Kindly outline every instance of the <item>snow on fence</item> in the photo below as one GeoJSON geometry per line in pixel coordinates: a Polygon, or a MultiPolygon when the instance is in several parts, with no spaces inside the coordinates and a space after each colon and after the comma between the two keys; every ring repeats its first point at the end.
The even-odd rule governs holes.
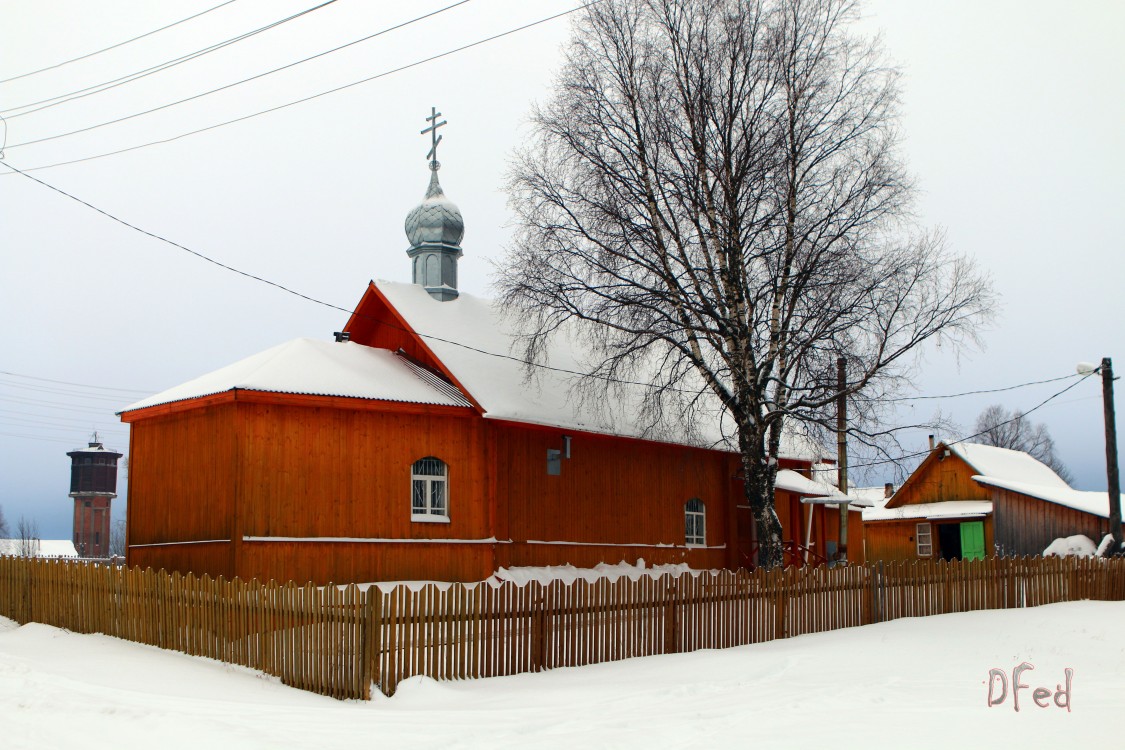
{"type": "Polygon", "coordinates": [[[1075,558],[1001,558],[956,562],[926,560],[830,568],[702,572],[595,581],[457,584],[360,588],[247,582],[77,562],[0,557],[0,614],[22,623],[33,621],[81,632],[96,632],[261,670],[292,686],[339,698],[369,698],[372,684],[389,696],[402,679],[418,674],[444,680],[505,675],[658,654],[728,647],[906,617],[985,609],[1012,608],[1083,599],[1125,600],[1125,559],[1075,558]]]}

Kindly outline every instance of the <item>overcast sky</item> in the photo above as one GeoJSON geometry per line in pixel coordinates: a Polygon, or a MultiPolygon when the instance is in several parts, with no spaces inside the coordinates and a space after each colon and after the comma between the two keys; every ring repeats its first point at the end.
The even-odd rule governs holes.
{"type": "MultiPolygon", "coordinates": [[[[865,4],[865,30],[882,34],[889,56],[904,70],[903,151],[921,189],[917,211],[921,223],[944,228],[951,246],[988,268],[1002,297],[1002,310],[981,351],[930,351],[917,376],[918,395],[937,395],[1066,376],[1078,361],[1114,355],[1125,372],[1122,240],[1115,224],[1125,203],[1123,3],[1113,1],[1073,3],[883,0],[865,4]]],[[[434,104],[448,121],[440,151],[442,185],[466,218],[459,285],[466,291],[487,296],[491,266],[510,236],[502,177],[510,151],[525,137],[528,106],[547,97],[570,22],[562,18],[285,109],[157,145],[30,174],[137,226],[245,271],[348,309],[371,278],[410,281],[402,219],[425,193],[427,139],[418,134],[434,104]]],[[[43,538],[71,536],[67,450],[82,446],[95,428],[111,447],[126,451],[129,434],[113,413],[130,402],[300,335],[328,339],[348,316],[227,271],[125,227],[18,174],[0,175],[0,505],[12,527],[21,515],[36,519],[43,538]]],[[[214,45],[313,6],[312,0],[238,0],[189,22],[99,55],[0,85],[0,109],[7,119],[5,161],[23,170],[167,139],[394,70],[575,7],[575,1],[474,0],[398,30],[273,75],[146,116],[27,146],[19,144],[89,127],[214,89],[394,26],[454,2],[375,3],[341,0],[258,35],[143,79],[24,116],[14,108],[93,86],[214,45]]],[[[103,3],[0,1],[0,80],[101,49],[218,5],[220,0],[103,3]]],[[[1100,384],[1091,378],[1033,414],[1048,425],[1080,489],[1105,489],[1100,384]]],[[[902,420],[928,419],[938,409],[967,428],[989,402],[1027,410],[1072,382],[1066,381],[986,397],[923,401],[903,409],[902,420]]],[[[873,471],[861,480],[882,483],[887,472],[873,471]]],[[[925,447],[922,433],[908,447],[925,447]]]]}

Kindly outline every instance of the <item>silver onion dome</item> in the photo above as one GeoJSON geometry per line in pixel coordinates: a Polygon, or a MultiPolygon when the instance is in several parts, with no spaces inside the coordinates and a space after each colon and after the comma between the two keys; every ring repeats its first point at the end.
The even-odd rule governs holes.
{"type": "Polygon", "coordinates": [[[432,169],[430,182],[424,200],[409,212],[405,220],[405,232],[412,247],[437,244],[447,246],[459,246],[464,234],[464,221],[458,207],[445,196],[438,179],[437,170],[432,169]]]}

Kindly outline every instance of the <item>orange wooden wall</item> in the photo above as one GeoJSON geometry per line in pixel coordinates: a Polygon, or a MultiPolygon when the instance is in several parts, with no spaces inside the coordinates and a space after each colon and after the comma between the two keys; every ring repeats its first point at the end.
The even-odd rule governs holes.
{"type": "Polygon", "coordinates": [[[989,500],[991,495],[986,489],[971,479],[977,472],[954,453],[943,458],[939,452],[933,452],[918,468],[887,504],[888,508],[899,507],[906,504],[931,503],[944,501],[989,500]]]}
{"type": "Polygon", "coordinates": [[[635,562],[639,557],[652,562],[684,562],[701,567],[720,567],[726,562],[726,549],[685,548],[685,503],[695,497],[705,503],[706,547],[721,547],[727,543],[732,469],[730,456],[719,452],[595,434],[496,422],[489,424],[496,448],[499,520],[496,535],[516,542],[509,549],[497,548],[503,564],[521,565],[570,564],[585,566],[598,562],[635,562]],[[563,435],[571,436],[571,458],[562,458],[560,475],[547,474],[547,449],[563,450],[563,435]],[[582,543],[570,545],[519,544],[528,540],[582,543]]]}
{"type": "Polygon", "coordinates": [[[231,575],[233,570],[231,541],[234,518],[235,465],[234,460],[234,409],[232,404],[221,404],[170,413],[132,425],[130,441],[129,501],[127,507],[127,522],[130,564],[152,565],[182,572],[203,567],[214,575],[231,575]],[[222,540],[227,544],[192,545],[196,549],[138,546],[183,541],[209,541],[222,540]]]}
{"type": "MultiPolygon", "coordinates": [[[[723,452],[482,419],[471,409],[239,391],[208,398],[198,409],[187,403],[126,415],[132,426],[129,563],[263,579],[333,582],[412,579],[481,580],[501,565],[594,564],[598,562],[686,562],[697,569],[738,565],[732,527],[740,497],[736,457],[723,452]],[[410,517],[410,466],[424,456],[437,456],[448,465],[449,523],[414,523],[410,517]],[[706,548],[685,546],[684,505],[696,497],[706,506],[706,548]],[[547,449],[563,450],[563,435],[571,436],[571,458],[562,458],[559,476],[547,474],[547,449]],[[427,543],[389,542],[394,539],[435,540],[427,543]],[[209,542],[191,545],[162,545],[176,541],[209,542]]],[[[787,538],[804,541],[804,512],[815,512],[814,533],[821,554],[826,540],[836,538],[837,513],[786,499],[778,504],[787,538]]]]}
{"type": "Polygon", "coordinates": [[[929,522],[931,527],[932,551],[931,557],[941,559],[938,526],[944,523],[958,524],[962,522],[983,521],[985,536],[985,551],[987,556],[994,555],[994,532],[992,515],[981,518],[949,519],[944,520],[908,519],[867,522],[864,528],[867,561],[908,561],[918,559],[915,535],[917,523],[929,522]]]}

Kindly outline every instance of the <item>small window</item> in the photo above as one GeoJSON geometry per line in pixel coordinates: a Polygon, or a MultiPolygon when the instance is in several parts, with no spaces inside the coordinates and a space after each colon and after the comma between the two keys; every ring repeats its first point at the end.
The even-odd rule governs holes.
{"type": "Polygon", "coordinates": [[[925,523],[916,523],[916,548],[918,557],[932,557],[933,552],[932,547],[931,524],[927,522],[925,523]]]}
{"type": "Polygon", "coordinates": [[[419,521],[448,521],[447,467],[440,459],[433,457],[425,457],[413,463],[411,480],[412,490],[411,510],[412,520],[419,521]]]}
{"type": "Polygon", "coordinates": [[[685,541],[688,546],[705,546],[705,507],[703,502],[694,497],[685,504],[685,541]]]}
{"type": "Polygon", "coordinates": [[[562,451],[555,449],[547,449],[547,474],[553,476],[561,475],[561,459],[562,451]]]}

